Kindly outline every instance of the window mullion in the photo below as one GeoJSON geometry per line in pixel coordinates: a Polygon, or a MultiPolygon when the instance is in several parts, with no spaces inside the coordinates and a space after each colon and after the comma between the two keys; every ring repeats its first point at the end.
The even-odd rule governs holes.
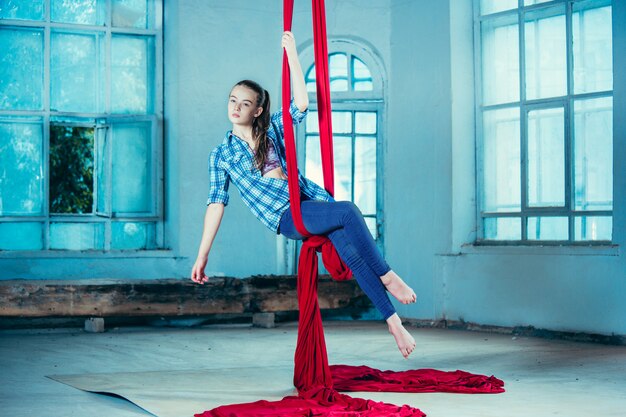
{"type": "Polygon", "coordinates": [[[518,29],[519,37],[518,52],[519,62],[520,114],[520,187],[521,194],[520,199],[521,221],[521,240],[526,241],[528,236],[527,231],[527,217],[528,199],[527,192],[528,188],[527,171],[528,149],[527,151],[528,111],[526,104],[526,91],[525,87],[526,83],[525,58],[525,15],[523,9],[523,0],[520,0],[520,11],[518,15],[518,29]]]}

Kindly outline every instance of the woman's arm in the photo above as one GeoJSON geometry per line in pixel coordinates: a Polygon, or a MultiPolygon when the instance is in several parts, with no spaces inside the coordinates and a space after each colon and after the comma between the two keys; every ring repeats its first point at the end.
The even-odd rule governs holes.
{"type": "Polygon", "coordinates": [[[295,38],[292,32],[287,31],[283,33],[282,41],[282,45],[287,54],[291,74],[291,78],[294,102],[300,111],[303,112],[307,109],[309,104],[305,81],[303,73],[297,52],[295,38]]]}
{"type": "Polygon", "coordinates": [[[203,232],[200,246],[198,252],[198,256],[192,269],[191,278],[196,283],[202,284],[208,281],[208,278],[205,274],[205,268],[208,260],[208,256],[215,237],[220,226],[224,211],[224,204],[220,203],[212,203],[207,206],[205,214],[203,232]]]}

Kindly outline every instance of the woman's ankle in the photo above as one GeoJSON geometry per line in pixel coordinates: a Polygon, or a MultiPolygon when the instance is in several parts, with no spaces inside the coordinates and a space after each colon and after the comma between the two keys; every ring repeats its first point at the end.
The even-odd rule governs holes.
{"type": "Polygon", "coordinates": [[[403,327],[402,322],[400,318],[397,313],[394,313],[393,315],[386,319],[386,321],[389,327],[394,329],[403,327]]]}

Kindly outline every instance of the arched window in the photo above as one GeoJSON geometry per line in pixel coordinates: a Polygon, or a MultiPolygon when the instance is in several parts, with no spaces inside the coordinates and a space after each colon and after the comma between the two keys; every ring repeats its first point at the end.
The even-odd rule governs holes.
{"type": "MultiPolygon", "coordinates": [[[[368,49],[351,41],[341,40],[330,40],[329,45],[329,71],[331,98],[335,167],[335,199],[353,201],[362,211],[369,229],[382,249],[383,233],[381,186],[382,159],[381,155],[383,110],[383,78],[380,64],[368,49]]],[[[323,186],[317,113],[316,76],[311,47],[302,53],[302,60],[310,103],[309,113],[305,122],[300,128],[298,145],[301,164],[307,177],[323,186]]]]}

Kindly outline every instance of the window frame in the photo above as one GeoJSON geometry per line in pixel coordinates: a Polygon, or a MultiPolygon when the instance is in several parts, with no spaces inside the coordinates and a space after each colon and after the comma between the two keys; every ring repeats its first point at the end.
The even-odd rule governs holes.
{"type": "MultiPolygon", "coordinates": [[[[103,0],[106,11],[104,25],[51,22],[51,0],[44,0],[44,20],[0,19],[0,28],[43,30],[43,83],[42,110],[0,110],[0,119],[16,117],[16,121],[25,118],[39,119],[42,127],[42,214],[0,216],[0,223],[42,223],[43,233],[41,250],[0,250],[0,258],[31,257],[89,257],[96,253],[101,257],[139,257],[168,256],[170,251],[165,248],[164,223],[164,176],[163,91],[164,81],[163,58],[163,0],[149,0],[146,29],[112,26],[112,0],[103,0]],[[111,134],[111,126],[116,123],[149,122],[151,126],[151,152],[147,157],[151,164],[151,195],[154,199],[151,203],[152,212],[140,215],[125,213],[103,215],[98,212],[96,200],[98,196],[96,176],[98,129],[103,128],[107,137],[111,134]],[[103,33],[105,61],[103,71],[104,79],[100,80],[103,105],[102,113],[58,111],[51,109],[51,38],[54,31],[64,33],[83,33],[88,34],[103,33]],[[94,189],[93,212],[88,214],[50,214],[49,176],[50,124],[94,127],[94,189]],[[148,108],[146,113],[111,113],[111,53],[112,37],[116,35],[133,35],[152,39],[154,43],[154,55],[148,58],[148,68],[151,82],[148,86],[148,108]],[[50,224],[58,222],[104,224],[103,249],[70,250],[60,249],[50,249],[50,224]],[[150,222],[154,224],[154,246],[143,249],[111,249],[111,223],[118,222],[150,222]],[[66,119],[60,123],[56,119],[66,119]]],[[[109,189],[107,197],[110,201],[111,195],[109,189]]]]}
{"type": "MultiPolygon", "coordinates": [[[[376,211],[377,245],[384,255],[385,240],[384,197],[384,145],[385,141],[384,114],[386,109],[384,68],[373,47],[349,39],[335,38],[330,38],[328,44],[328,55],[339,53],[347,54],[348,68],[351,69],[353,56],[363,62],[369,69],[372,79],[372,90],[364,91],[352,90],[352,71],[348,71],[348,91],[331,91],[332,111],[371,112],[376,112],[377,116],[376,159],[377,166],[376,185],[376,211]]],[[[298,138],[303,138],[297,142],[298,162],[300,167],[305,168],[305,121],[297,127],[298,138]]],[[[310,69],[314,64],[313,45],[309,44],[303,50],[300,56],[305,79],[310,69]]],[[[317,111],[317,97],[315,92],[308,92],[309,98],[309,111],[317,111]]],[[[352,124],[356,123],[353,117],[352,124]]]]}
{"type": "MultiPolygon", "coordinates": [[[[597,98],[613,98],[613,89],[586,93],[574,93],[574,63],[572,16],[575,5],[599,5],[595,7],[613,6],[611,0],[553,0],[524,7],[524,0],[519,0],[517,8],[484,15],[480,15],[480,0],[473,0],[474,57],[476,154],[476,199],[477,203],[476,218],[476,239],[473,245],[480,246],[613,246],[615,238],[614,205],[612,210],[574,210],[575,191],[573,187],[574,169],[574,104],[576,100],[585,100],[597,98]],[[486,110],[519,109],[520,120],[520,211],[508,213],[489,212],[484,209],[485,194],[484,183],[484,141],[483,114],[486,110]],[[528,113],[533,110],[564,108],[564,207],[530,207],[528,203],[528,113]],[[539,14],[563,4],[565,11],[566,74],[566,95],[526,100],[525,34],[526,13],[539,14]],[[518,27],[519,91],[519,99],[516,101],[483,105],[482,41],[481,24],[485,21],[497,22],[511,20],[511,16],[515,16],[518,27]],[[544,240],[528,238],[527,222],[529,217],[568,217],[568,240],[544,240]],[[588,216],[597,215],[611,217],[613,224],[612,240],[575,240],[575,218],[581,215],[588,216]],[[497,240],[484,238],[484,221],[488,218],[507,218],[519,218],[521,222],[520,240],[497,240]]],[[[615,135],[612,136],[613,149],[615,149],[615,135]]],[[[613,205],[616,197],[613,192],[613,205]]]]}

